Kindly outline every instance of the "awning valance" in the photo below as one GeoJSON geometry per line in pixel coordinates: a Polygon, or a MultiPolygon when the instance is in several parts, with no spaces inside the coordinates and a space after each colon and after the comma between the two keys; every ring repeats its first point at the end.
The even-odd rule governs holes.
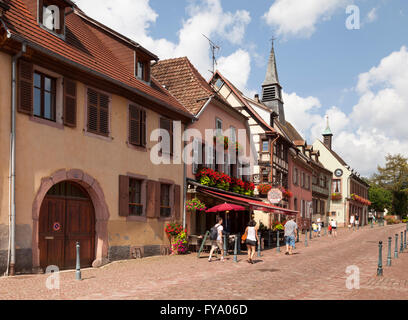
{"type": "Polygon", "coordinates": [[[235,196],[202,188],[198,187],[197,191],[204,193],[208,195],[212,195],[226,200],[232,200],[234,201],[250,207],[254,210],[260,210],[277,214],[290,215],[297,215],[299,212],[275,206],[264,202],[237,196],[235,196]]]}

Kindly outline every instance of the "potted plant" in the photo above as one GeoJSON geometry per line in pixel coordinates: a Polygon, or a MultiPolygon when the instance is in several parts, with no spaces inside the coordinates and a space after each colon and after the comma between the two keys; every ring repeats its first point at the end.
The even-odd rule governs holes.
{"type": "Polygon", "coordinates": [[[334,200],[335,201],[343,199],[342,198],[342,194],[340,193],[333,193],[331,197],[333,201],[334,200]]]}
{"type": "MultiPolygon", "coordinates": [[[[186,241],[187,237],[186,235],[187,231],[183,229],[183,227],[179,224],[175,222],[171,222],[166,225],[165,230],[170,242],[170,246],[171,248],[172,254],[178,254],[178,252],[174,250],[178,247],[180,238],[179,236],[183,231],[185,235],[185,237],[182,242],[184,243],[184,239],[186,241]]],[[[184,244],[187,246],[187,243],[184,244]]]]}
{"type": "Polygon", "coordinates": [[[205,204],[198,199],[199,198],[194,198],[194,199],[186,201],[186,210],[189,211],[195,212],[196,211],[204,211],[207,209],[205,204]]]}
{"type": "Polygon", "coordinates": [[[268,193],[272,188],[272,186],[267,184],[259,184],[257,187],[257,189],[261,198],[266,198],[268,193]]]}

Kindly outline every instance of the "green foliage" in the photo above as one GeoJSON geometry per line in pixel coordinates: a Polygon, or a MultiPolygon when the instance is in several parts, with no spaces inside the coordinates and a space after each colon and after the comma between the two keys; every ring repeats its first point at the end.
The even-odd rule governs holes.
{"type": "Polygon", "coordinates": [[[392,208],[393,196],[392,192],[384,188],[377,186],[374,185],[369,188],[368,196],[369,194],[369,199],[372,203],[370,207],[372,209],[379,212],[383,212],[385,208],[389,210],[393,209],[392,208]]]}
{"type": "Polygon", "coordinates": [[[408,191],[407,193],[408,185],[408,158],[403,157],[400,153],[396,155],[386,155],[386,163],[385,167],[378,166],[378,173],[374,174],[371,180],[372,187],[376,186],[388,190],[392,193],[392,211],[397,215],[402,216],[408,214],[408,191]]]}

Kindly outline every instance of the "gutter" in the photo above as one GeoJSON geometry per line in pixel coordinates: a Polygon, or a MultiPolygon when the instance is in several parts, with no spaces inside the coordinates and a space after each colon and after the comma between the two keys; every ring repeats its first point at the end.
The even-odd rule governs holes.
{"type": "Polygon", "coordinates": [[[16,116],[17,94],[17,61],[26,51],[26,44],[22,42],[22,47],[21,51],[12,57],[12,71],[11,116],[10,152],[10,175],[9,179],[10,201],[10,208],[9,243],[9,249],[7,269],[6,274],[11,276],[15,276],[16,252],[15,236],[16,228],[16,221],[15,198],[15,188],[16,166],[16,159],[15,155],[16,151],[16,116]]]}
{"type": "Polygon", "coordinates": [[[208,105],[210,104],[213,99],[215,95],[211,95],[213,96],[210,96],[208,100],[198,113],[195,117],[196,118],[192,121],[198,121],[198,120],[201,115],[205,110],[208,105]]]}

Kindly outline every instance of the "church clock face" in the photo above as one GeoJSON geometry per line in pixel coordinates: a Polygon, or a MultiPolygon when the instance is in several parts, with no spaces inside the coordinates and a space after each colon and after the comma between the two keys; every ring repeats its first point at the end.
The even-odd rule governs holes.
{"type": "Polygon", "coordinates": [[[343,174],[343,170],[341,169],[336,169],[338,170],[334,170],[336,171],[334,172],[336,177],[341,177],[343,174]]]}

